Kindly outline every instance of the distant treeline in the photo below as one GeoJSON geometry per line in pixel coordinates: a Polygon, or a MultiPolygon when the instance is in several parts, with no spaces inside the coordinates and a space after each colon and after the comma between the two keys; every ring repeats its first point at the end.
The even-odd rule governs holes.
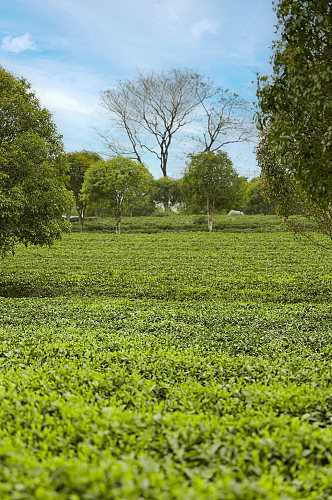
{"type": "MultiPolygon", "coordinates": [[[[98,217],[115,216],[117,223],[117,232],[120,232],[121,216],[135,216],[164,215],[172,213],[185,214],[199,214],[208,216],[209,231],[212,230],[213,218],[215,214],[225,213],[233,209],[249,214],[260,214],[267,215],[275,213],[273,207],[264,197],[261,180],[257,178],[249,180],[238,175],[226,153],[219,151],[215,153],[208,152],[189,156],[183,177],[178,179],[173,179],[167,176],[155,180],[149,171],[143,164],[119,156],[105,162],[97,153],[85,151],[67,154],[68,159],[70,183],[68,187],[73,195],[72,209],[77,212],[81,231],[83,231],[85,215],[98,217]]],[[[70,210],[68,217],[74,212],[70,210]]]]}

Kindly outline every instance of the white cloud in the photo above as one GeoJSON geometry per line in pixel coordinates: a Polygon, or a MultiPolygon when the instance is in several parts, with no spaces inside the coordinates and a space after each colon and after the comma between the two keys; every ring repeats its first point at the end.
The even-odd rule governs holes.
{"type": "MultiPolygon", "coordinates": [[[[239,0],[233,3],[222,0],[147,0],[99,0],[93,3],[89,0],[12,0],[11,5],[21,4],[26,6],[26,16],[18,17],[16,24],[10,15],[7,24],[1,21],[2,32],[0,43],[1,64],[16,74],[23,75],[31,84],[42,104],[54,114],[54,120],[64,138],[66,150],[101,149],[90,126],[103,130],[108,126],[99,107],[98,90],[112,88],[118,79],[135,78],[135,69],[160,71],[175,67],[188,67],[199,73],[209,75],[219,86],[228,87],[252,101],[255,90],[250,82],[255,79],[255,70],[265,73],[269,71],[266,67],[270,53],[263,47],[268,47],[273,37],[274,16],[270,3],[265,0],[239,0]],[[261,16],[257,21],[258,10],[261,16]]],[[[148,164],[159,173],[159,166],[147,154],[148,164]]],[[[255,165],[254,160],[241,160],[244,172],[246,163],[255,165]]],[[[176,158],[174,164],[170,161],[170,173],[178,167],[176,158]]],[[[183,133],[189,135],[195,131],[188,127],[183,133]]],[[[181,158],[179,172],[184,162],[181,158]]]]}
{"type": "Polygon", "coordinates": [[[39,97],[43,105],[52,110],[62,110],[82,113],[87,114],[92,113],[94,110],[92,106],[88,105],[82,105],[79,100],[75,98],[65,94],[58,90],[48,90],[36,89],[37,96],[39,97]]]}
{"type": "Polygon", "coordinates": [[[18,53],[28,50],[36,50],[35,44],[31,38],[29,33],[24,35],[15,37],[11,36],[4,37],[2,41],[1,49],[5,51],[11,52],[18,53]]]}
{"type": "Polygon", "coordinates": [[[188,0],[162,0],[154,4],[155,6],[155,12],[157,12],[159,17],[165,22],[176,22],[182,20],[186,12],[189,8],[189,4],[188,0]]]}
{"type": "Polygon", "coordinates": [[[205,19],[204,19],[192,25],[191,26],[190,31],[192,36],[195,40],[199,40],[205,33],[216,34],[218,31],[218,27],[217,23],[209,21],[205,19]]]}

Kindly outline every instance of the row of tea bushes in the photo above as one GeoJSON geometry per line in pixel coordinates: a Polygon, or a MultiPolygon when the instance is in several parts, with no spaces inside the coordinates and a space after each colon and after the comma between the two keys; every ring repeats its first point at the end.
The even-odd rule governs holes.
{"type": "Polygon", "coordinates": [[[296,243],[288,234],[205,234],[175,233],[167,235],[70,235],[51,249],[22,249],[1,264],[0,333],[0,498],[27,500],[181,499],[196,500],[276,500],[307,499],[328,500],[332,498],[332,380],[331,359],[332,329],[331,298],[332,256],[324,250],[296,243]]]}
{"type": "MultiPolygon", "coordinates": [[[[165,231],[177,232],[181,231],[200,232],[207,232],[207,215],[184,215],[172,214],[161,217],[152,216],[138,217],[123,217],[121,222],[122,232],[127,233],[157,233],[165,231]]],[[[235,232],[253,233],[279,232],[283,230],[280,220],[277,216],[266,216],[262,215],[244,216],[236,216],[216,215],[214,218],[213,230],[226,233],[235,232]]],[[[115,231],[115,220],[111,217],[106,218],[92,217],[86,217],[84,229],[87,232],[98,232],[111,233],[115,231]]],[[[79,232],[80,228],[78,222],[73,222],[72,227],[74,232],[79,232]]],[[[312,227],[308,221],[308,228],[312,227]]]]}

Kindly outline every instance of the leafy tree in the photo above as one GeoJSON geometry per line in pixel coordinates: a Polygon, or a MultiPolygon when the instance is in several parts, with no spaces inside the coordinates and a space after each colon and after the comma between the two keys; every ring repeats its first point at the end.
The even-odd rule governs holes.
{"type": "Polygon", "coordinates": [[[80,227],[80,231],[83,232],[84,222],[84,214],[86,206],[86,202],[81,198],[82,192],[82,188],[84,180],[84,175],[87,170],[91,164],[95,163],[101,160],[101,158],[97,153],[86,151],[82,151],[80,152],[68,153],[67,157],[69,164],[69,176],[70,188],[73,193],[74,197],[79,220],[80,227]]]}
{"type": "Polygon", "coordinates": [[[238,210],[239,210],[243,211],[246,203],[247,198],[248,184],[247,178],[243,176],[238,176],[234,181],[234,191],[232,200],[233,204],[233,206],[236,206],[238,210]]]}
{"type": "Polygon", "coordinates": [[[208,230],[211,232],[213,228],[213,217],[216,210],[227,210],[233,207],[238,196],[239,178],[237,173],[234,169],[231,161],[225,152],[219,151],[215,153],[209,152],[193,155],[189,155],[189,159],[183,179],[183,189],[186,200],[193,202],[202,208],[206,207],[208,219],[208,230]]]}
{"type": "Polygon", "coordinates": [[[151,181],[151,186],[144,197],[138,197],[134,198],[130,206],[127,211],[126,215],[131,216],[129,217],[136,216],[148,216],[154,213],[156,209],[155,204],[153,200],[153,185],[151,181]]]}
{"type": "Polygon", "coordinates": [[[50,112],[42,108],[29,83],[23,78],[16,77],[0,66],[0,253],[4,254],[8,250],[12,251],[17,243],[40,245],[51,245],[67,226],[62,217],[70,202],[70,197],[65,185],[67,180],[66,176],[67,164],[62,141],[51,118],[50,112]]]}
{"type": "Polygon", "coordinates": [[[258,99],[259,103],[258,124],[262,134],[261,141],[258,151],[258,160],[263,172],[265,181],[274,200],[278,200],[278,191],[284,187],[277,181],[285,178],[294,180],[303,202],[307,205],[308,210],[320,207],[326,211],[331,210],[332,196],[332,127],[331,120],[332,102],[331,98],[332,86],[331,55],[332,57],[331,32],[332,4],[327,0],[279,0],[275,8],[278,21],[279,38],[274,43],[274,54],[272,58],[273,74],[271,78],[263,77],[258,79],[258,99]],[[271,166],[271,162],[275,165],[276,171],[283,174],[272,177],[275,171],[271,166]]]}
{"type": "Polygon", "coordinates": [[[311,221],[311,228],[317,232],[326,235],[332,240],[332,205],[325,206],[313,201],[308,201],[307,195],[302,188],[301,185],[292,174],[278,158],[274,151],[270,149],[266,142],[262,142],[258,151],[258,159],[262,167],[262,178],[264,191],[270,201],[275,207],[276,213],[283,218],[285,226],[297,235],[313,240],[313,237],[307,232],[307,221],[311,221]]]}
{"type": "Polygon", "coordinates": [[[275,211],[272,203],[267,200],[266,196],[263,192],[263,182],[259,179],[254,179],[247,184],[246,201],[244,211],[245,213],[251,215],[258,214],[271,215],[275,213],[275,211]]]}
{"type": "Polygon", "coordinates": [[[182,201],[181,180],[175,180],[170,178],[166,176],[161,178],[154,181],[154,201],[157,203],[162,203],[166,213],[172,205],[173,206],[182,201]]]}
{"type": "Polygon", "coordinates": [[[116,220],[116,233],[120,235],[121,229],[121,217],[122,213],[130,208],[135,200],[148,196],[151,189],[152,180],[152,176],[146,168],[142,164],[138,164],[132,160],[121,157],[117,157],[106,162],[100,161],[96,164],[91,165],[86,172],[82,191],[84,200],[95,202],[104,201],[108,207],[113,209],[116,220]]]}

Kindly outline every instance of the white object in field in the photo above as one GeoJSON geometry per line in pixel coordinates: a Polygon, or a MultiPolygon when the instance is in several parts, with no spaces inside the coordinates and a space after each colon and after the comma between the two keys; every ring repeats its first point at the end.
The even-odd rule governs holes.
{"type": "Polygon", "coordinates": [[[228,214],[226,215],[230,216],[237,215],[235,216],[239,215],[243,215],[245,214],[241,211],[234,210],[230,210],[228,214]]]}

